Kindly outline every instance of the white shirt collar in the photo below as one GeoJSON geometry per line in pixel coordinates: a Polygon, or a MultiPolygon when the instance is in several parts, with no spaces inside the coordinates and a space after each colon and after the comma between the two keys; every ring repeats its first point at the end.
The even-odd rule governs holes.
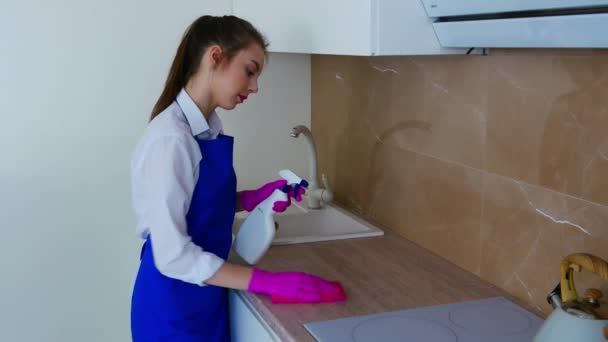
{"type": "Polygon", "coordinates": [[[209,124],[204,115],[183,87],[176,99],[176,100],[185,116],[191,129],[193,136],[198,136],[203,133],[208,132],[212,136],[217,136],[222,130],[221,121],[214,110],[209,117],[209,124]]]}

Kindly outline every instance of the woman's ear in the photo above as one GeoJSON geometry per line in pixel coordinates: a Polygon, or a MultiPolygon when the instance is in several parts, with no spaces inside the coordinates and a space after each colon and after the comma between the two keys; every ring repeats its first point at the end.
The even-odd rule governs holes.
{"type": "Polygon", "coordinates": [[[213,45],[208,48],[208,50],[209,60],[212,68],[214,69],[219,67],[223,58],[223,52],[222,48],[218,45],[213,45]]]}

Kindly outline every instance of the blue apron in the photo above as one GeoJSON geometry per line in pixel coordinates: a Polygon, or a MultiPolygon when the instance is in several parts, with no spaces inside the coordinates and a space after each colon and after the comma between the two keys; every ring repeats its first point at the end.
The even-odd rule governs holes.
{"type": "MultiPolygon", "coordinates": [[[[179,341],[230,341],[227,289],[210,285],[200,286],[164,276],[155,267],[150,239],[155,239],[150,233],[142,249],[141,261],[132,296],[131,321],[132,337],[134,342],[179,341]]],[[[216,140],[197,141],[203,157],[199,169],[199,178],[194,191],[187,217],[188,232],[193,242],[207,252],[211,252],[224,259],[228,257],[232,241],[232,226],[234,218],[236,201],[236,178],[233,166],[233,138],[221,134],[216,140]]]]}

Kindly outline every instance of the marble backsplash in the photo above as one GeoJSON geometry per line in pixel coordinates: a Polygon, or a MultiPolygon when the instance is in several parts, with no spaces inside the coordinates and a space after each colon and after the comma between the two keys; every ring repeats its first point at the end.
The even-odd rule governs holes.
{"type": "MultiPolygon", "coordinates": [[[[552,311],[544,297],[558,283],[560,258],[575,252],[593,253],[608,260],[608,50],[492,50],[490,56],[421,56],[365,57],[313,55],[312,60],[312,128],[318,147],[319,170],[327,175],[339,203],[381,225],[391,228],[405,237],[506,290],[546,313],[552,311]]],[[[576,275],[581,290],[588,286],[600,286],[608,296],[608,286],[584,272],[576,275]]]]}

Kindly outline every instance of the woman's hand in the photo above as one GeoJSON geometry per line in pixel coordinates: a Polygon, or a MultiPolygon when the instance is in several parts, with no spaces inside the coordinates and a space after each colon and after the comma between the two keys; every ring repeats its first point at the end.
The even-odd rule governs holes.
{"type": "Polygon", "coordinates": [[[250,292],[269,295],[273,301],[277,300],[284,303],[314,303],[346,300],[346,298],[342,288],[337,283],[328,281],[322,278],[302,272],[281,272],[273,273],[254,268],[248,288],[250,292]]]}
{"type": "MultiPolygon", "coordinates": [[[[275,190],[287,185],[287,180],[281,179],[266,184],[260,188],[255,190],[246,190],[241,192],[240,196],[242,208],[247,211],[250,212],[260,203],[270,196],[275,190]]],[[[292,196],[296,201],[300,202],[305,191],[304,187],[298,187],[297,194],[295,188],[290,188],[290,192],[287,201],[278,201],[274,203],[273,208],[274,212],[282,212],[286,210],[291,203],[292,196]]]]}

